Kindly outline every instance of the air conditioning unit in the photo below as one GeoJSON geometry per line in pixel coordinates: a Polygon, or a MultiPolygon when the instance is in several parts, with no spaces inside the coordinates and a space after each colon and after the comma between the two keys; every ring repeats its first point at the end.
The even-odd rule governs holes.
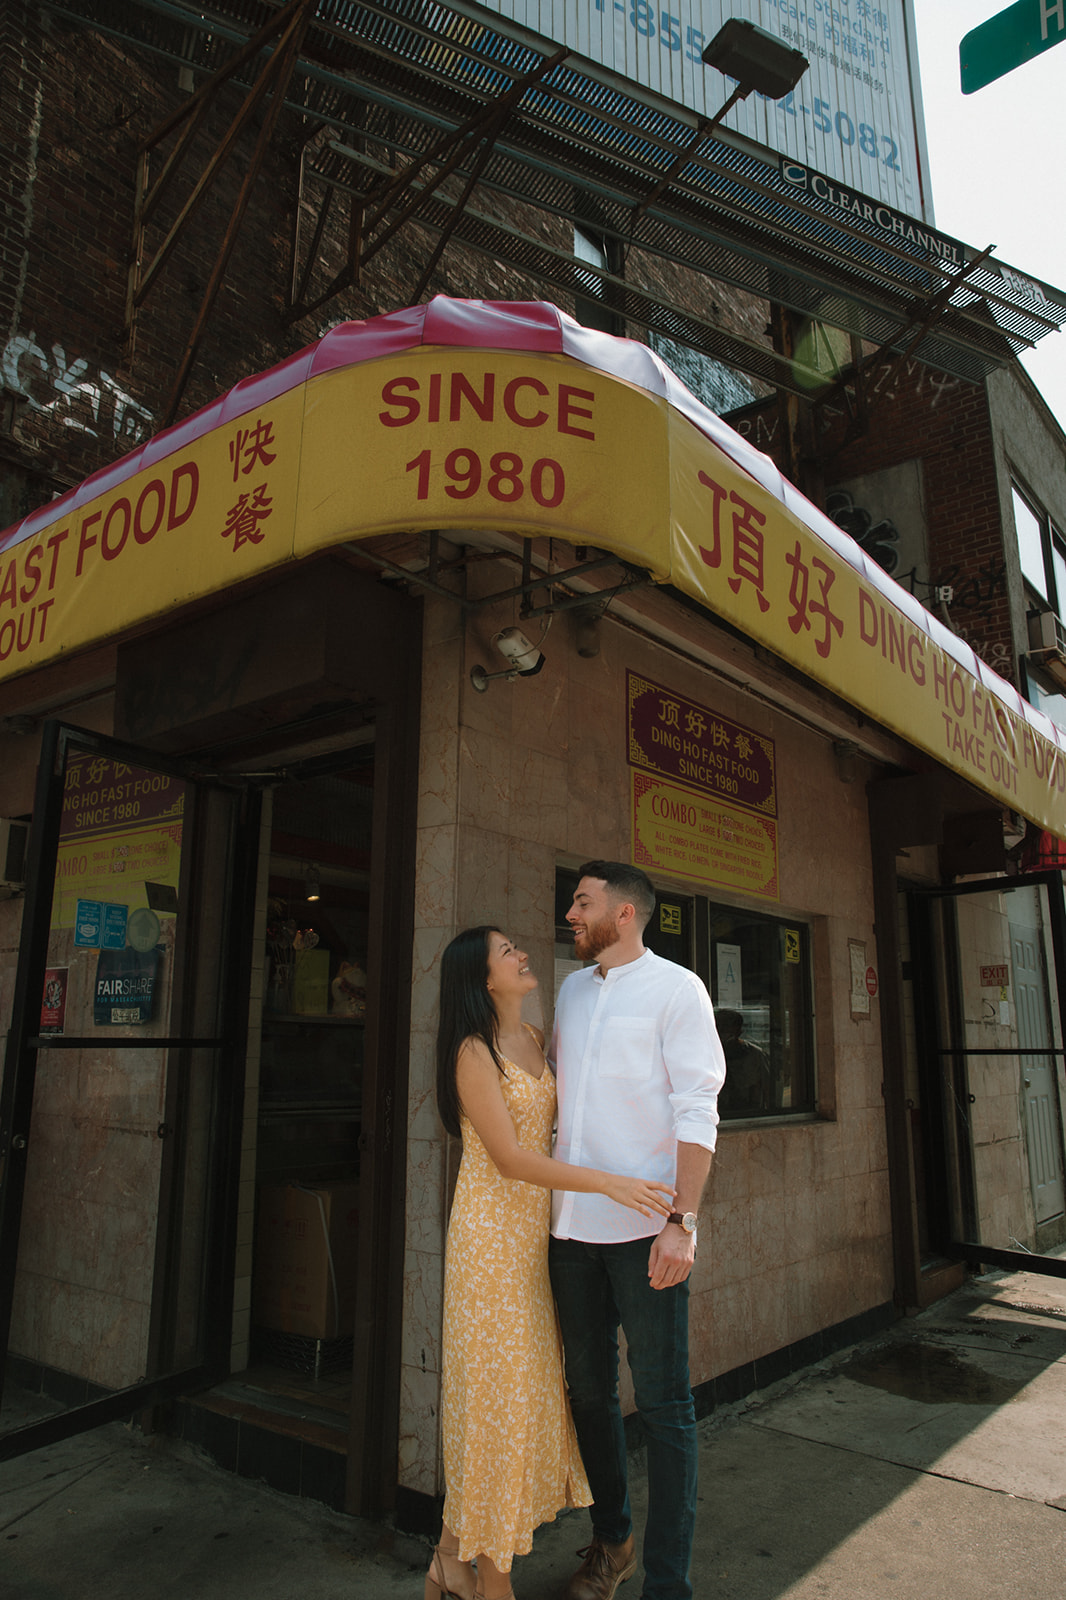
{"type": "Polygon", "coordinates": [[[1052,610],[1032,610],[1028,615],[1029,659],[1049,674],[1059,685],[1066,686],[1066,626],[1052,610]]]}
{"type": "Polygon", "coordinates": [[[25,881],[25,867],[29,828],[29,823],[10,819],[0,819],[0,887],[14,888],[23,886],[25,881]]]}

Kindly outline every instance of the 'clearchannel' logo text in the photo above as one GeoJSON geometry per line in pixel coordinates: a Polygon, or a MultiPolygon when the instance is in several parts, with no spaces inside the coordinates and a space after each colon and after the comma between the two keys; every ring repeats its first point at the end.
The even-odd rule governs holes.
{"type": "Polygon", "coordinates": [[[931,255],[959,267],[965,266],[966,256],[964,247],[958,242],[923,227],[904,215],[878,201],[846,189],[831,179],[792,160],[782,159],[780,165],[781,174],[786,182],[822,200],[827,201],[850,215],[884,230],[931,255]]]}

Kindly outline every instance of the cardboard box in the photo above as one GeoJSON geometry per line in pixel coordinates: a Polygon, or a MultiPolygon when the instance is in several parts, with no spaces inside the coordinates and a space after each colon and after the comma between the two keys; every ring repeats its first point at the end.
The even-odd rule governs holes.
{"type": "Polygon", "coordinates": [[[333,1339],[353,1332],[358,1236],[358,1183],[333,1183],[307,1188],[292,1184],[266,1184],[260,1187],[254,1263],[252,1313],[255,1325],[318,1339],[333,1339]]]}

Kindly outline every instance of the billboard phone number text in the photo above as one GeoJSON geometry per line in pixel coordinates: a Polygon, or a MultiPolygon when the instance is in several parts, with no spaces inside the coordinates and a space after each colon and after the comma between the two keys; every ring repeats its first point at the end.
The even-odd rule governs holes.
{"type": "MultiPolygon", "coordinates": [[[[810,119],[812,128],[826,136],[835,136],[841,146],[849,149],[857,145],[861,153],[896,172],[901,172],[898,142],[888,134],[879,133],[871,124],[855,121],[847,111],[834,111],[831,103],[819,98],[814,100],[813,109],[802,102],[796,107],[796,91],[792,90],[776,103],[781,114],[810,119]]],[[[685,59],[699,63],[707,41],[702,31],[683,23],[681,18],[664,9],[658,9],[647,0],[595,0],[595,8],[599,13],[611,9],[626,16],[629,24],[641,38],[658,39],[661,47],[672,52],[683,52],[685,59]]]]}

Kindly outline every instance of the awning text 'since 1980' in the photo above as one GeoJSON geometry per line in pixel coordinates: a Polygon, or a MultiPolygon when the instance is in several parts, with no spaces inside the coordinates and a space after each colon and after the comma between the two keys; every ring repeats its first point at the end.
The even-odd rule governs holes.
{"type": "Polygon", "coordinates": [[[313,347],[245,383],[0,536],[0,679],[22,673],[269,570],[339,545],[394,531],[469,529],[554,537],[611,551],[673,585],[989,794],[1058,835],[1066,834],[1066,750],[1059,730],[898,585],[726,424],[703,407],[647,347],[587,330],[548,304],[437,301],[334,329],[313,347]]]}

